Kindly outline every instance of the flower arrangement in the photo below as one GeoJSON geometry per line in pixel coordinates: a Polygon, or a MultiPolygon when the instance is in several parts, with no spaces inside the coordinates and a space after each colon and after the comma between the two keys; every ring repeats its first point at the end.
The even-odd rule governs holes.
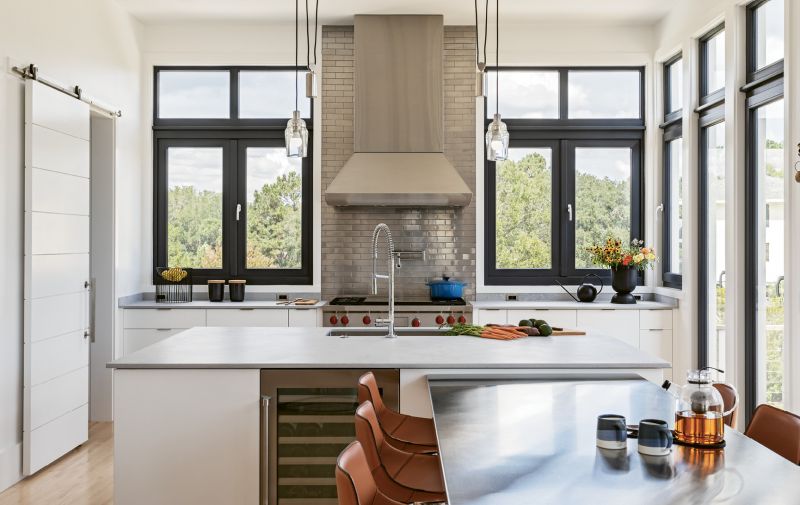
{"type": "Polygon", "coordinates": [[[623,267],[630,267],[639,270],[643,270],[647,268],[652,268],[657,260],[654,249],[649,247],[644,247],[644,241],[636,239],[632,240],[629,246],[624,246],[621,240],[613,238],[608,238],[604,244],[592,246],[587,249],[591,256],[591,260],[595,264],[616,269],[623,267]]]}

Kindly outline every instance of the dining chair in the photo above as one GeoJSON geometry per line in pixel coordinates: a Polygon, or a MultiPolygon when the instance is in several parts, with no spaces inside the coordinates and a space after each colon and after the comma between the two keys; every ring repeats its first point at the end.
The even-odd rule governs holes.
{"type": "Polygon", "coordinates": [[[391,499],[380,492],[372,476],[362,447],[358,441],[354,441],[345,448],[338,457],[335,472],[335,476],[338,500],[338,505],[404,505],[403,503],[391,499]]]}
{"type": "Polygon", "coordinates": [[[757,407],[744,434],[797,465],[800,465],[800,416],[769,405],[763,404],[757,407]]]}
{"type": "Polygon", "coordinates": [[[387,407],[382,400],[376,378],[372,372],[367,372],[358,379],[358,398],[359,404],[369,400],[374,407],[380,426],[386,437],[389,444],[406,452],[423,453],[438,453],[438,445],[434,425],[432,419],[413,416],[399,413],[387,407]]]}
{"type": "Polygon", "coordinates": [[[732,428],[736,427],[738,420],[738,412],[739,408],[738,401],[738,394],[734,388],[731,385],[723,383],[714,383],[713,385],[721,395],[723,399],[723,409],[726,411],[733,409],[730,415],[724,417],[724,423],[732,428]]]}
{"type": "Polygon", "coordinates": [[[417,502],[440,503],[446,500],[439,458],[437,455],[406,452],[393,446],[388,443],[378,422],[376,411],[372,403],[367,400],[357,408],[355,415],[355,424],[356,438],[363,448],[371,474],[379,490],[390,498],[404,503],[417,502]]]}

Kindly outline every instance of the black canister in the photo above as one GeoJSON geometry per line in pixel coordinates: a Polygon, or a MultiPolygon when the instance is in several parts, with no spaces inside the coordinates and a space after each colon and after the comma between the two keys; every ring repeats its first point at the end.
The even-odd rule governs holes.
{"type": "Polygon", "coordinates": [[[208,295],[209,301],[214,302],[221,302],[224,300],[225,280],[208,280],[208,295]]]}
{"type": "Polygon", "coordinates": [[[231,302],[240,302],[244,301],[245,295],[245,288],[246,280],[235,279],[233,280],[229,280],[229,296],[231,302]]]}

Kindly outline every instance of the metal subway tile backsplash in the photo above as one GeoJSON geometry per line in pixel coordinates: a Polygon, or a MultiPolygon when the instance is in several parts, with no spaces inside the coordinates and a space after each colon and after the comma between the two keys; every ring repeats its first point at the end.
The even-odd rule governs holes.
{"type": "MultiPolygon", "coordinates": [[[[475,295],[476,221],[474,200],[465,208],[335,208],[327,205],[323,191],[353,153],[353,26],[324,26],[322,34],[322,196],[322,297],[327,300],[339,295],[364,294],[369,291],[372,268],[371,237],[374,226],[383,221],[391,227],[397,249],[426,251],[427,261],[403,260],[401,269],[396,271],[396,292],[398,297],[426,297],[429,293],[426,282],[445,274],[466,282],[465,297],[471,300],[475,295]]],[[[475,192],[475,162],[474,33],[471,27],[444,27],[444,154],[475,192]]],[[[385,261],[378,261],[381,272],[386,268],[385,261]]]]}

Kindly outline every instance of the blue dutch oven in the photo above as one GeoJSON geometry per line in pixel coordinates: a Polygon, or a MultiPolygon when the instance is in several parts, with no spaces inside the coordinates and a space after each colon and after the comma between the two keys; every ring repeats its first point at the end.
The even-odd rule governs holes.
{"type": "Polygon", "coordinates": [[[433,281],[426,283],[430,288],[430,296],[432,300],[451,300],[458,299],[463,297],[463,287],[467,284],[457,280],[451,280],[448,276],[443,276],[441,280],[433,281]]]}

